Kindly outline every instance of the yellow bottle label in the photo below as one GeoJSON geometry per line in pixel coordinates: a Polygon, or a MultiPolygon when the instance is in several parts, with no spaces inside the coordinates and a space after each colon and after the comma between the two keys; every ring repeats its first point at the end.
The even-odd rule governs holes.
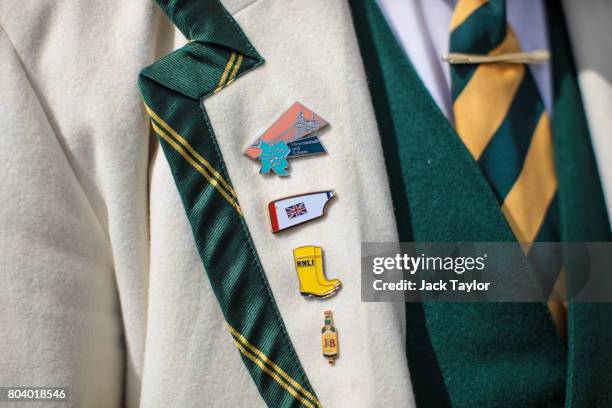
{"type": "Polygon", "coordinates": [[[327,331],[322,334],[322,339],[323,355],[327,357],[338,356],[338,347],[337,336],[335,332],[327,331]]]}

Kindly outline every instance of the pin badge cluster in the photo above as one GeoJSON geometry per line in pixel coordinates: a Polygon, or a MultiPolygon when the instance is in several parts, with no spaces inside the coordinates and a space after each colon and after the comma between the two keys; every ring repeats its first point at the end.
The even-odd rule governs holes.
{"type": "Polygon", "coordinates": [[[318,154],[327,153],[315,132],[328,125],[327,121],[299,102],[296,102],[284,113],[259,137],[246,149],[245,154],[252,159],[261,161],[260,174],[267,174],[273,172],[280,176],[288,176],[289,163],[288,159],[318,154]]]}
{"type": "MultiPolygon", "coordinates": [[[[261,162],[260,174],[274,173],[280,176],[289,176],[289,159],[327,153],[316,132],[328,125],[327,121],[299,102],[295,103],[245,150],[245,154],[252,159],[261,162]]],[[[329,201],[336,196],[332,190],[327,190],[285,197],[269,202],[267,208],[273,234],[310,222],[323,216],[329,201]]],[[[309,245],[295,248],[293,252],[294,262],[299,284],[299,291],[302,296],[326,299],[336,295],[343,285],[339,279],[328,279],[324,271],[323,252],[322,247],[309,245]]],[[[324,315],[324,325],[322,329],[322,343],[323,355],[330,365],[334,365],[338,355],[338,334],[333,322],[332,310],[325,310],[324,315]]]]}

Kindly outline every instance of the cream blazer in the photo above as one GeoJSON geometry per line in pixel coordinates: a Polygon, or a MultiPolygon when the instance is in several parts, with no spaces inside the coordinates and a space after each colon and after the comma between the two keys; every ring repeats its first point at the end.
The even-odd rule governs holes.
{"type": "MultiPolygon", "coordinates": [[[[223,325],[221,313],[206,278],[168,164],[152,138],[136,83],[139,71],[173,48],[174,30],[151,0],[103,1],[0,0],[0,10],[0,256],[0,385],[70,386],[71,407],[255,407],[264,405],[223,325]]],[[[236,191],[253,199],[240,201],[256,247],[296,351],[324,407],[408,407],[415,406],[404,349],[403,304],[360,303],[360,242],[398,240],[377,128],[347,1],[339,0],[226,0],[222,1],[266,61],[264,65],[204,102],[236,191]],[[329,155],[292,161],[291,183],[274,178],[255,184],[258,167],[241,152],[296,100],[305,104],[333,124],[323,139],[329,155]],[[338,196],[326,219],[276,237],[269,232],[264,205],[275,197],[332,188],[338,196]],[[299,295],[290,249],[307,244],[323,246],[328,275],[342,280],[344,287],[336,297],[323,302],[309,302],[299,295]],[[320,355],[322,309],[331,308],[340,334],[341,357],[332,369],[320,355]]],[[[610,212],[612,204],[612,135],[612,41],[612,4],[606,0],[567,1],[566,7],[586,109],[610,212]]]]}

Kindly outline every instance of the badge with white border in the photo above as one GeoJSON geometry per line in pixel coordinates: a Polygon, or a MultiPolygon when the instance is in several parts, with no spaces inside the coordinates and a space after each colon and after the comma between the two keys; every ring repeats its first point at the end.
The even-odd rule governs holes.
{"type": "Polygon", "coordinates": [[[305,223],[321,217],[324,215],[327,203],[335,196],[333,191],[329,190],[298,195],[287,197],[272,201],[268,205],[268,211],[273,234],[305,223]]]}

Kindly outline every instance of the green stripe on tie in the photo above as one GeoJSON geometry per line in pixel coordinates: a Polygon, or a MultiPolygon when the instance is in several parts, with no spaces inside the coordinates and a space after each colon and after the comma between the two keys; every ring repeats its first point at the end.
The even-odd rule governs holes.
{"type": "MultiPolygon", "coordinates": [[[[489,0],[470,14],[468,18],[451,32],[450,45],[450,49],[454,52],[485,55],[498,46],[503,40],[506,34],[506,30],[505,26],[506,22],[505,3],[503,0],[489,0]],[[478,28],[486,25],[492,28],[488,30],[483,30],[478,28]]],[[[451,71],[451,91],[453,100],[458,96],[470,79],[476,69],[475,65],[466,64],[455,66],[451,71]]]]}

